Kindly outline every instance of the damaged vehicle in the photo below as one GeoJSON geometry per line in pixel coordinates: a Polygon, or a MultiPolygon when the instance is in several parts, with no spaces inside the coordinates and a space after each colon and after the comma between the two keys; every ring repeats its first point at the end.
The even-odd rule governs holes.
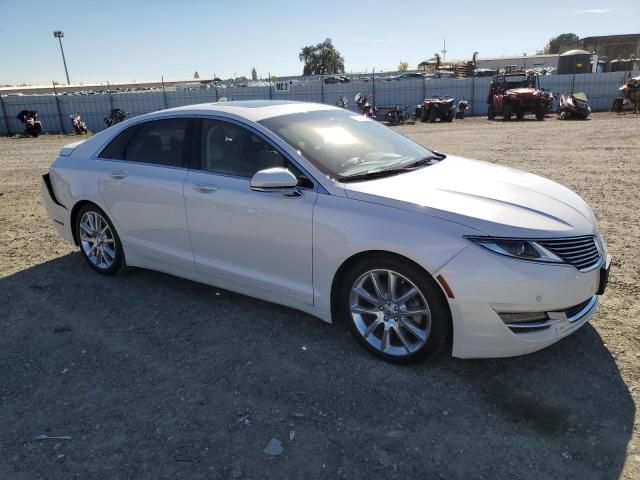
{"type": "MultiPolygon", "coordinates": [[[[576,193],[553,181],[512,168],[436,152],[367,117],[333,106],[303,102],[250,100],[184,106],[130,118],[84,141],[64,146],[41,181],[43,200],[55,230],[81,251],[77,257],[99,275],[115,275],[127,266],[156,270],[301,310],[328,322],[343,322],[365,349],[384,360],[401,363],[425,359],[443,351],[462,358],[507,357],[538,351],[577,331],[593,316],[607,285],[610,257],[591,208],[576,193]]],[[[260,348],[260,342],[251,342],[245,348],[260,348]]],[[[111,280],[108,288],[118,288],[118,280],[111,280]]]]}
{"type": "Polygon", "coordinates": [[[423,122],[428,121],[432,123],[438,119],[443,122],[451,122],[455,118],[457,111],[454,98],[446,96],[434,96],[423,100],[420,104],[416,106],[415,113],[416,118],[423,122]]]}
{"type": "Polygon", "coordinates": [[[534,114],[537,120],[544,120],[547,110],[547,99],[544,93],[540,88],[538,75],[534,73],[525,74],[523,71],[509,70],[505,73],[494,76],[489,88],[487,101],[488,105],[487,119],[493,120],[500,115],[505,120],[510,120],[514,115],[518,120],[522,120],[526,114],[534,114]]]}
{"type": "Polygon", "coordinates": [[[561,95],[559,99],[558,116],[561,119],[586,119],[590,116],[591,111],[586,94],[582,92],[578,92],[567,95],[561,95]]]}

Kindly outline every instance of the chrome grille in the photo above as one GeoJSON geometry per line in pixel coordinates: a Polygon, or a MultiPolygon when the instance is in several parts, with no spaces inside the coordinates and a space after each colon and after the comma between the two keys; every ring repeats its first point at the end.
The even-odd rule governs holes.
{"type": "Polygon", "coordinates": [[[580,270],[586,270],[596,265],[600,259],[600,253],[596,244],[595,236],[584,236],[582,237],[577,237],[536,241],[541,245],[559,257],[567,263],[572,265],[580,270]]]}

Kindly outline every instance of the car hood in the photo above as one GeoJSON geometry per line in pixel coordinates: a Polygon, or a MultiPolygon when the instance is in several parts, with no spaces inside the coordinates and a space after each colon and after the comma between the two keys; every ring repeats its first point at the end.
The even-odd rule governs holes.
{"type": "Polygon", "coordinates": [[[520,88],[516,88],[507,90],[506,94],[508,95],[517,96],[530,96],[535,95],[538,91],[533,88],[524,87],[520,88]]]}
{"type": "Polygon", "coordinates": [[[358,200],[382,204],[440,218],[462,224],[489,235],[537,238],[588,235],[596,233],[596,220],[589,206],[576,194],[562,185],[533,174],[481,161],[452,156],[448,156],[444,161],[410,172],[368,181],[343,184],[347,197],[358,200]]]}

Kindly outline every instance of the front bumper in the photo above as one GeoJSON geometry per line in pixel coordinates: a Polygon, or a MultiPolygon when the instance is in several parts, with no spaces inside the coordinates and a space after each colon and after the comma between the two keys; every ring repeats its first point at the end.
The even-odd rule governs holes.
{"type": "MultiPolygon", "coordinates": [[[[545,348],[577,330],[591,318],[597,309],[601,277],[600,268],[583,273],[571,266],[520,261],[500,256],[470,245],[439,271],[451,288],[454,298],[449,299],[454,329],[453,356],[461,358],[493,358],[515,356],[533,352],[545,348]],[[498,312],[547,312],[548,320],[540,329],[524,329],[512,328],[499,316],[498,312]],[[576,306],[581,307],[573,310],[566,310],[576,306]]],[[[607,256],[606,268],[610,260],[607,256]]]]}
{"type": "Polygon", "coordinates": [[[49,217],[58,233],[67,241],[71,243],[74,243],[73,235],[70,223],[70,213],[67,208],[60,204],[56,198],[50,181],[49,174],[46,174],[41,177],[41,188],[43,201],[49,217]]]}

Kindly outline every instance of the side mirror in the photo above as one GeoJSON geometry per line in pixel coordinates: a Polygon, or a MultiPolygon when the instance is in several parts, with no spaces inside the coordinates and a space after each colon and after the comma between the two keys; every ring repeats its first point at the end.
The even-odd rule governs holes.
{"type": "Polygon", "coordinates": [[[250,186],[251,190],[265,192],[272,191],[293,190],[298,184],[298,180],[288,169],[277,167],[257,171],[250,181],[250,186]]]}

